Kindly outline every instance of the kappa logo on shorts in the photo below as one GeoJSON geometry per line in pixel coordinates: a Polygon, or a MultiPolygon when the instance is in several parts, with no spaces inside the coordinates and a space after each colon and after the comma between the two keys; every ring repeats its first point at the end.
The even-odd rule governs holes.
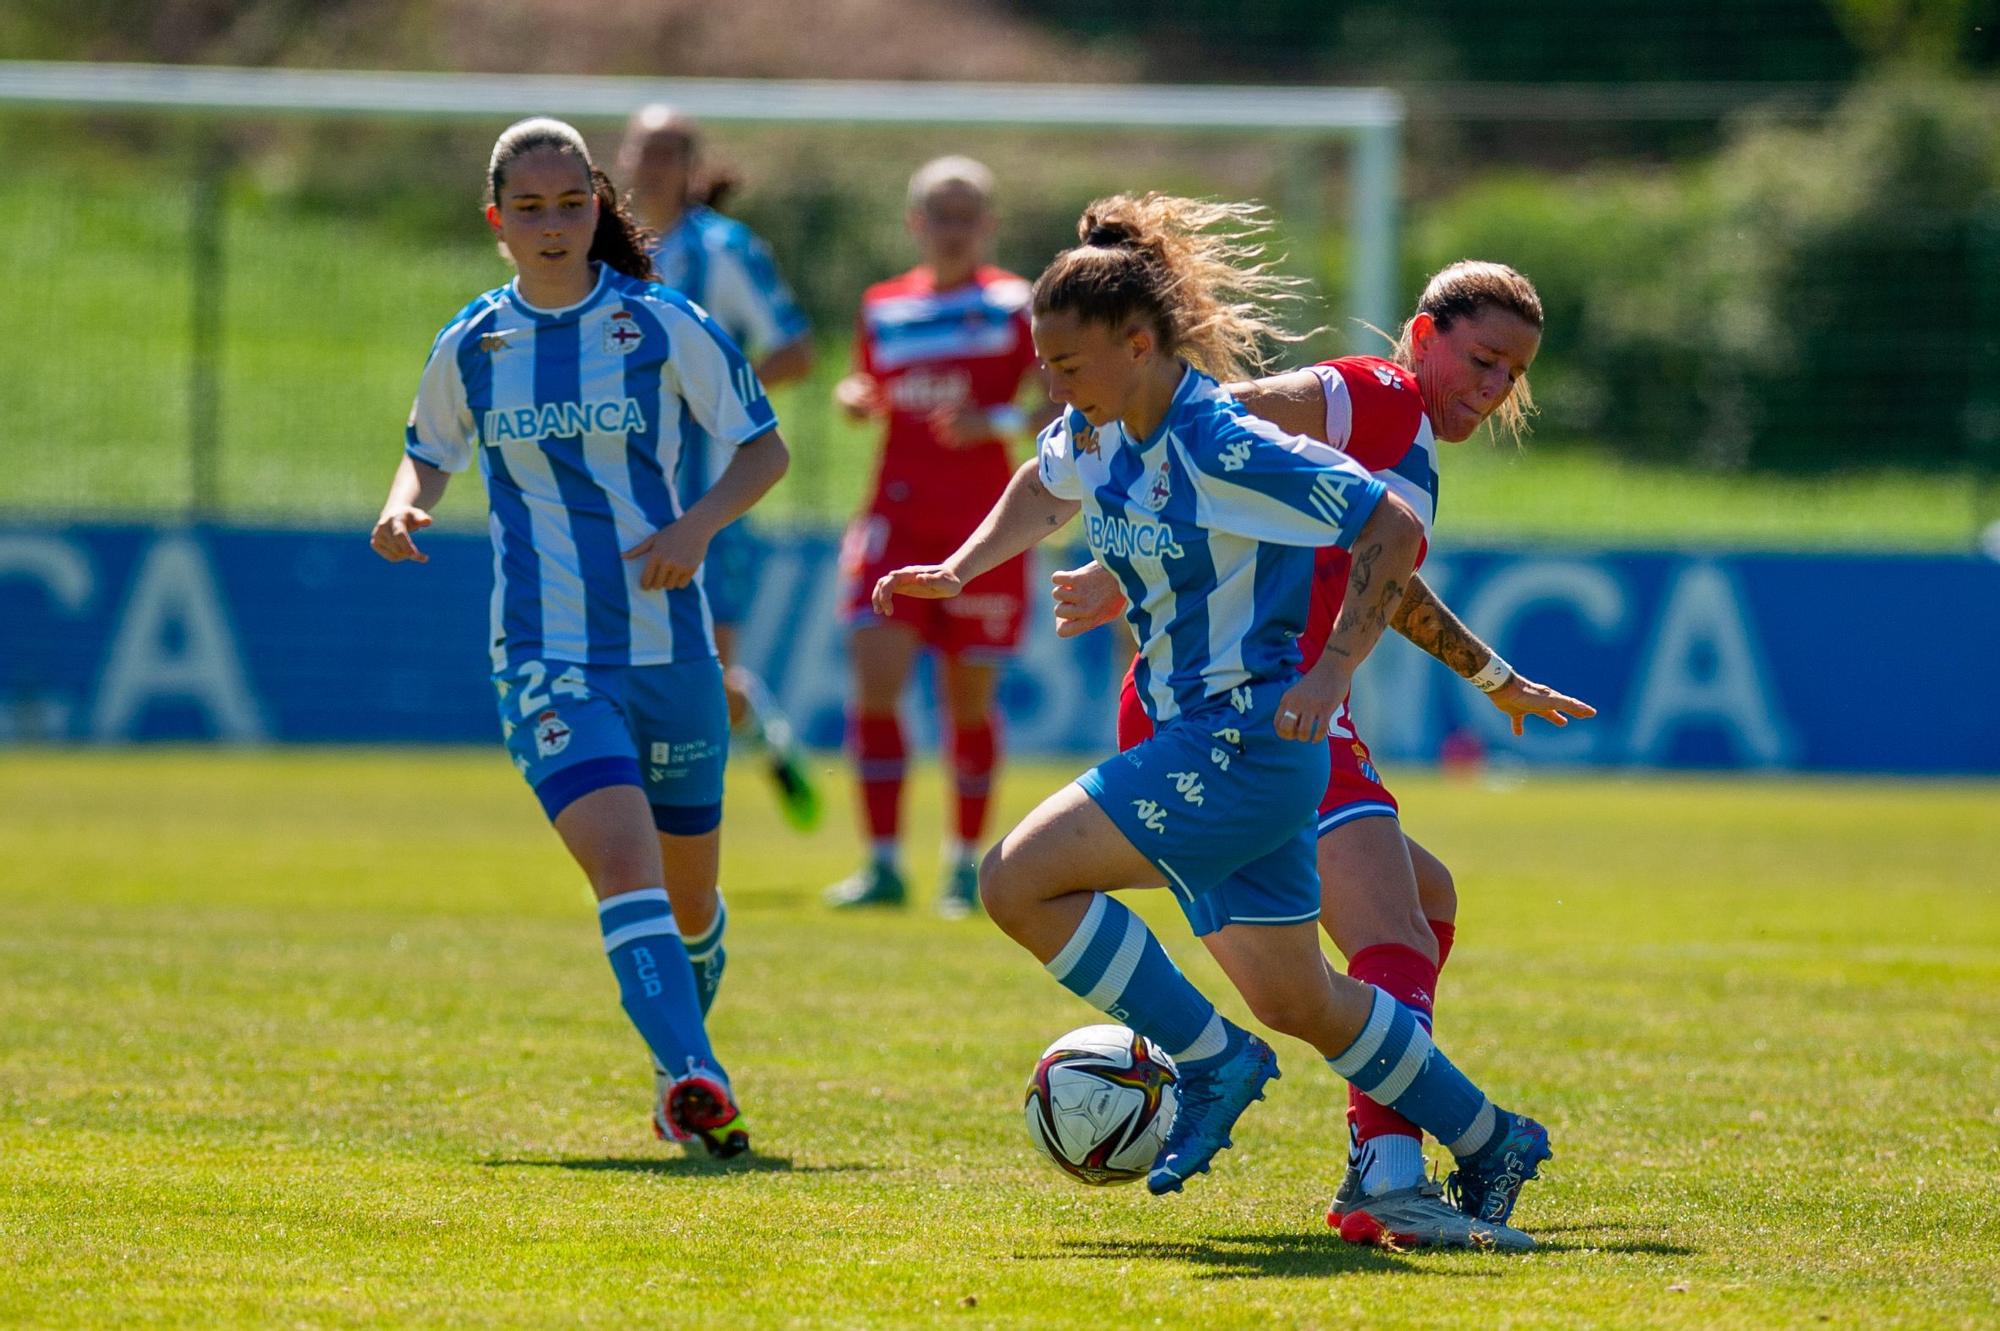
{"type": "Polygon", "coordinates": [[[1201,808],[1204,804],[1204,788],[1199,773],[1191,771],[1169,772],[1168,779],[1174,782],[1176,789],[1188,803],[1201,808]]]}
{"type": "Polygon", "coordinates": [[[572,737],[573,731],[554,710],[545,710],[535,720],[534,735],[538,754],[544,758],[555,757],[565,750],[572,737]]]}
{"type": "Polygon", "coordinates": [[[1156,833],[1164,834],[1167,809],[1155,800],[1141,798],[1133,801],[1133,806],[1143,826],[1156,833]]]}
{"type": "Polygon", "coordinates": [[[1252,690],[1247,686],[1236,686],[1231,689],[1230,698],[1231,704],[1239,714],[1247,713],[1253,702],[1252,690]]]}

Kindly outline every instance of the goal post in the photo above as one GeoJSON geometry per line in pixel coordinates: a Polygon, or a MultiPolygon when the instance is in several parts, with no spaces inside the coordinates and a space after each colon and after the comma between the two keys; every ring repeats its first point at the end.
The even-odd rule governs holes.
{"type": "MultiPolygon", "coordinates": [[[[195,113],[210,115],[297,115],[459,120],[546,113],[575,118],[621,118],[648,102],[666,102],[713,123],[1018,128],[1094,133],[1109,129],[1272,134],[1304,149],[1319,140],[1349,144],[1349,280],[1344,313],[1387,330],[1396,320],[1395,276],[1404,106],[1399,93],[1382,88],[1337,88],[724,79],[404,72],[0,61],[0,105],[195,113]]],[[[1301,208],[1314,191],[1300,187],[1286,203],[1301,208]]],[[[1298,152],[1298,162],[1317,162],[1310,152],[1298,152]]]]}

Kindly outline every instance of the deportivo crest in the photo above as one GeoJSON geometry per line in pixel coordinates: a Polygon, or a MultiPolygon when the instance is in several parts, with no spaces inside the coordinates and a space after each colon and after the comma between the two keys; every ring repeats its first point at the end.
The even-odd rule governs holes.
{"type": "Polygon", "coordinates": [[[1141,501],[1142,506],[1149,511],[1157,513],[1163,511],[1171,500],[1171,487],[1170,464],[1168,460],[1163,459],[1154,474],[1145,495],[1141,501]]]}
{"type": "Polygon", "coordinates": [[[637,349],[644,341],[644,336],[638,327],[635,317],[629,311],[619,310],[612,313],[607,320],[604,332],[604,351],[613,354],[629,354],[637,349]]]}
{"type": "Polygon", "coordinates": [[[538,754],[543,758],[555,757],[565,750],[573,734],[571,729],[553,709],[541,712],[535,721],[534,736],[538,754]]]}

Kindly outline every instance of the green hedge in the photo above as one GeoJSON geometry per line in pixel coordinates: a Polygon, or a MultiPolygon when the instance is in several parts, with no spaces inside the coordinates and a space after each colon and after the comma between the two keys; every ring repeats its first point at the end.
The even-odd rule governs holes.
{"type": "Polygon", "coordinates": [[[1990,461],[1997,431],[1993,369],[2000,357],[2000,137],[1992,88],[1932,82],[1879,83],[1854,91],[1823,125],[1807,129],[1747,121],[1716,158],[1695,167],[1655,172],[1627,169],[1574,178],[1520,175],[1486,181],[1433,210],[1415,229],[1414,265],[1424,272],[1466,254],[1505,259],[1538,278],[1550,318],[1540,376],[1545,409],[1565,430],[1617,439],[1635,453],[1729,466],[1803,468],[1871,462],[1921,466],[1990,461]]]}

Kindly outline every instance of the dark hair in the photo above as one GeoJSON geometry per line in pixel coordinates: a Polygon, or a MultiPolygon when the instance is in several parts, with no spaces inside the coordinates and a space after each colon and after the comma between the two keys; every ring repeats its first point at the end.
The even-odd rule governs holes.
{"type": "Polygon", "coordinates": [[[1257,205],[1196,200],[1150,193],[1140,197],[1118,195],[1091,203],[1078,222],[1079,245],[1060,253],[1035,283],[1031,304],[1036,315],[1068,310],[1084,320],[1121,327],[1137,320],[1153,326],[1163,354],[1177,355],[1220,380],[1244,379],[1268,360],[1268,344],[1302,340],[1268,319],[1261,304],[1296,299],[1298,281],[1272,271],[1257,240],[1270,228],[1263,209],[1257,205]]]}
{"type": "Polygon", "coordinates": [[[569,124],[552,118],[538,117],[514,123],[501,134],[495,144],[488,166],[488,203],[499,205],[507,171],[517,160],[531,152],[549,149],[574,157],[583,166],[599,206],[598,219],[587,258],[605,263],[622,274],[647,282],[658,280],[649,251],[652,235],[633,220],[609,177],[594,165],[582,136],[569,124]]]}

